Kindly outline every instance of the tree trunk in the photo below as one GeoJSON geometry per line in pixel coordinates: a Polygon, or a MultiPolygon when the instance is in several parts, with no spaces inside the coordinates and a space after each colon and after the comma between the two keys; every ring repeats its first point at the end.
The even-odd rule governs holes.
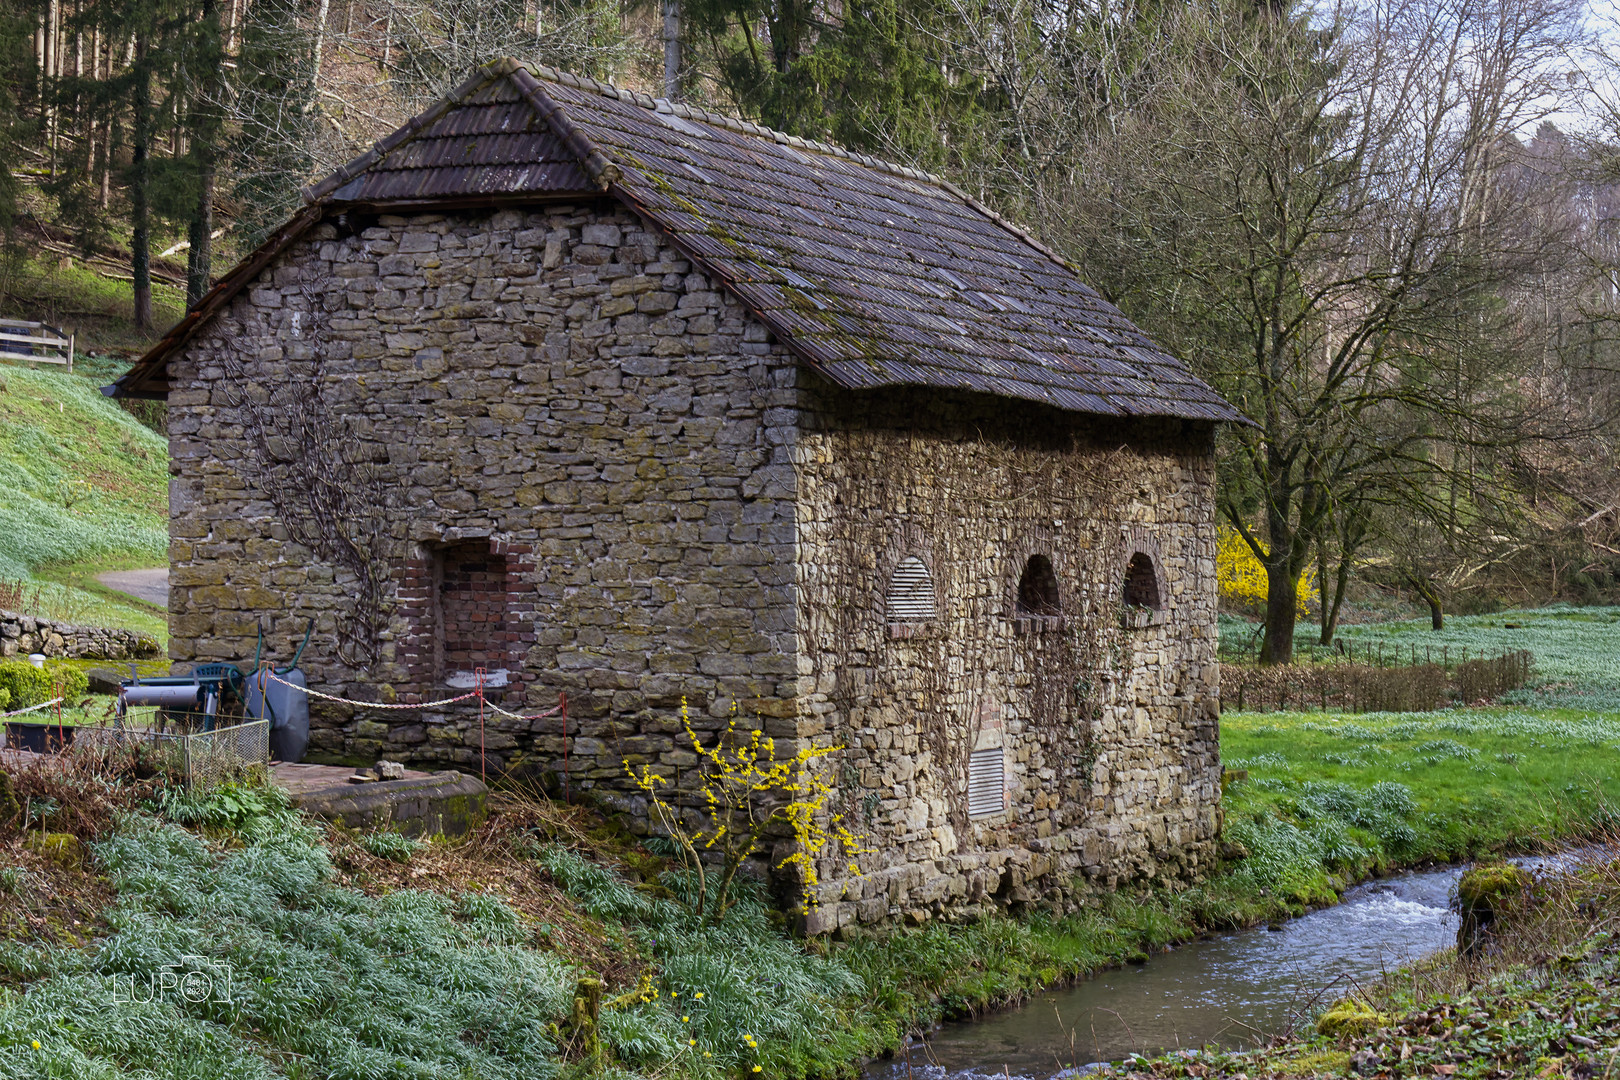
{"type": "MultiPolygon", "coordinates": [[[[1293,657],[1293,646],[1297,617],[1298,575],[1292,571],[1284,548],[1282,558],[1266,564],[1268,583],[1268,592],[1264,624],[1264,636],[1259,661],[1263,665],[1291,664],[1293,657]]],[[[1274,557],[1278,546],[1274,543],[1274,557]]]]}
{"type": "Polygon", "coordinates": [[[149,199],[148,193],[150,138],[150,71],[146,63],[147,42],[144,32],[136,36],[135,61],[137,68],[132,105],[133,121],[130,191],[132,237],[133,319],[137,333],[150,333],[153,323],[150,270],[149,199]]]}
{"type": "Polygon", "coordinates": [[[676,100],[680,94],[680,74],[682,59],[680,32],[681,15],[680,0],[663,0],[664,84],[664,97],[669,100],[676,100]]]}
{"type": "Polygon", "coordinates": [[[1336,568],[1334,592],[1331,604],[1323,603],[1325,615],[1321,641],[1321,645],[1331,645],[1335,635],[1342,608],[1342,604],[1346,593],[1351,564],[1351,554],[1347,551],[1342,550],[1336,568]]]}
{"type": "Polygon", "coordinates": [[[1320,540],[1316,546],[1317,558],[1317,585],[1318,586],[1320,642],[1323,646],[1331,644],[1333,617],[1327,594],[1327,555],[1325,542],[1320,540]]]}
{"type": "Polygon", "coordinates": [[[1442,598],[1432,582],[1421,576],[1408,574],[1408,579],[1416,591],[1429,607],[1431,616],[1431,627],[1434,632],[1444,630],[1444,616],[1442,598]]]}
{"type": "Polygon", "coordinates": [[[318,86],[320,78],[326,24],[329,16],[330,0],[319,0],[315,23],[315,31],[312,55],[312,66],[311,87],[318,86]]]}
{"type": "Polygon", "coordinates": [[[187,310],[196,306],[209,289],[211,278],[211,253],[215,180],[217,124],[214,117],[211,96],[218,90],[220,64],[223,59],[215,0],[203,0],[201,14],[208,45],[204,59],[206,66],[198,93],[200,104],[196,106],[199,122],[193,124],[192,142],[199,169],[199,187],[197,203],[188,230],[189,250],[188,255],[187,310]]]}

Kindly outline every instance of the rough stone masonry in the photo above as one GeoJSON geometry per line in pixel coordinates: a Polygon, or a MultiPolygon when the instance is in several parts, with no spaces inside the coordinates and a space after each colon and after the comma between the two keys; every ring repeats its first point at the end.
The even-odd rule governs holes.
{"type": "Polygon", "coordinates": [[[161,656],[159,643],[151,636],[130,630],[80,625],[0,610],[0,657],[15,658],[37,653],[53,658],[59,657],[120,660],[161,656]]]}
{"type": "Polygon", "coordinates": [[[315,703],[313,748],[329,758],[539,771],[603,799],[646,828],[646,809],[626,784],[625,762],[688,770],[696,761],[677,733],[682,699],[709,738],[734,710],[790,748],[806,741],[836,747],[837,808],[871,847],[858,876],[829,860],[810,930],[1072,900],[1086,886],[1199,875],[1219,826],[1211,425],[1181,420],[1110,421],[1018,401],[917,388],[876,394],[839,389],[803,368],[737,300],[637,216],[603,198],[515,209],[351,217],[320,224],[279,254],[170,360],[172,659],[186,663],[250,659],[261,624],[273,649],[290,649],[313,617],[316,635],[303,661],[313,687],[362,701],[433,702],[482,678],[492,702],[530,716],[569,698],[567,718],[513,719],[467,704],[393,712],[315,703]],[[300,452],[327,434],[330,482],[375,495],[372,559],[385,565],[375,657],[344,655],[339,631],[355,618],[362,574],[293,537],[284,516],[322,496],[273,490],[277,460],[300,452]],[[889,599],[901,561],[921,562],[934,603],[914,621],[891,619],[889,599]],[[1120,606],[1125,574],[1135,564],[1151,575],[1154,605],[1120,606]]]}

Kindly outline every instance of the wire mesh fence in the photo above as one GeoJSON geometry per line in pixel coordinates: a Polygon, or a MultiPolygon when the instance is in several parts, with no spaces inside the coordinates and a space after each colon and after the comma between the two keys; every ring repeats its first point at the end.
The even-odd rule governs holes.
{"type": "Polygon", "coordinates": [[[120,727],[80,727],[74,741],[109,747],[140,747],[150,754],[152,764],[174,775],[182,775],[189,789],[208,789],[224,783],[262,777],[268,769],[270,721],[255,720],[207,730],[191,731],[174,729],[164,730],[156,723],[146,726],[130,724],[120,727]]]}

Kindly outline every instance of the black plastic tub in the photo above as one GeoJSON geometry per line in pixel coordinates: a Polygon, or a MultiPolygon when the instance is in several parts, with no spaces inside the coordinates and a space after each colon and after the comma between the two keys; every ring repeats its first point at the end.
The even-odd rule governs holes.
{"type": "Polygon", "coordinates": [[[36,753],[54,753],[73,740],[76,729],[72,726],[59,726],[53,723],[6,721],[6,749],[30,751],[36,753]]]}

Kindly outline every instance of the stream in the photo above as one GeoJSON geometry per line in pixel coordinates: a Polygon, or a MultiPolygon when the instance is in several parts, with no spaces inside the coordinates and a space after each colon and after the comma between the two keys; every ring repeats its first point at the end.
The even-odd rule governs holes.
{"type": "Polygon", "coordinates": [[[1387,971],[1456,942],[1457,918],[1448,909],[1450,891],[1464,867],[1449,867],[1403,874],[1347,889],[1340,903],[1289,921],[1202,940],[1069,986],[1038,994],[1022,1006],[975,1021],[947,1024],[894,1058],[869,1063],[865,1080],[1047,1080],[1087,1063],[1217,1043],[1230,1048],[1308,1022],[1315,1009],[1344,995],[1353,983],[1375,981],[1387,971]]]}

